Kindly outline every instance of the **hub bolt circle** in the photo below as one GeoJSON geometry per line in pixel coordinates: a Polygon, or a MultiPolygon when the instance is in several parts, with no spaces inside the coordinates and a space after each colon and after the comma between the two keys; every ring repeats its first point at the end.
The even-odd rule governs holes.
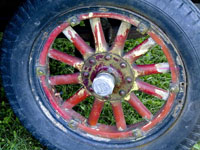
{"type": "Polygon", "coordinates": [[[127,64],[123,62],[120,64],[121,68],[126,68],[127,66],[127,64]]]}
{"type": "Polygon", "coordinates": [[[111,58],[111,56],[110,55],[106,55],[105,58],[106,60],[110,60],[111,58]]]}
{"type": "Polygon", "coordinates": [[[90,59],[89,62],[91,64],[95,64],[96,61],[94,59],[90,59]]]}
{"type": "Polygon", "coordinates": [[[104,98],[108,100],[109,98],[110,100],[110,96],[109,95],[104,97],[104,98]]]}
{"type": "Polygon", "coordinates": [[[120,90],[119,94],[122,96],[123,96],[127,93],[123,90],[120,90]]]}
{"type": "Polygon", "coordinates": [[[89,73],[88,72],[84,72],[83,75],[84,77],[88,77],[89,75],[89,73]]]}
{"type": "Polygon", "coordinates": [[[89,88],[90,93],[91,92],[95,92],[94,91],[91,85],[89,88]]]}
{"type": "Polygon", "coordinates": [[[129,84],[130,83],[132,82],[132,78],[131,77],[127,77],[126,80],[129,84]]]}

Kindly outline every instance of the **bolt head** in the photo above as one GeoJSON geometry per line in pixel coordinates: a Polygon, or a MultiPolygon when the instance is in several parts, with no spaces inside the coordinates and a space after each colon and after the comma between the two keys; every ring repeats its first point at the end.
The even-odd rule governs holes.
{"type": "Polygon", "coordinates": [[[123,62],[120,64],[121,68],[126,68],[127,66],[127,64],[123,62]]]}
{"type": "Polygon", "coordinates": [[[107,73],[101,73],[99,74],[98,74],[96,78],[93,81],[92,86],[94,90],[95,93],[100,96],[104,96],[103,97],[111,95],[113,92],[115,84],[115,80],[113,76],[111,74],[107,73]]]}
{"type": "Polygon", "coordinates": [[[96,61],[94,59],[90,59],[89,62],[91,64],[95,64],[96,61]]]}
{"type": "Polygon", "coordinates": [[[88,77],[89,75],[89,73],[88,72],[84,72],[83,75],[84,77],[88,77]]]}
{"type": "Polygon", "coordinates": [[[129,84],[130,83],[132,82],[132,78],[131,77],[127,77],[126,80],[129,84]]]}
{"type": "Polygon", "coordinates": [[[91,85],[89,88],[90,93],[91,92],[95,92],[94,91],[91,85]]]}
{"type": "Polygon", "coordinates": [[[71,19],[71,25],[74,26],[78,23],[77,17],[76,19],[75,17],[71,19]]]}
{"type": "Polygon", "coordinates": [[[109,95],[104,97],[104,98],[108,100],[109,98],[110,100],[110,96],[109,95]]]}
{"type": "Polygon", "coordinates": [[[119,94],[122,96],[123,96],[127,93],[123,90],[120,90],[119,94]]]}
{"type": "Polygon", "coordinates": [[[105,60],[110,60],[111,58],[111,56],[110,55],[106,55],[105,58],[105,60]]]}

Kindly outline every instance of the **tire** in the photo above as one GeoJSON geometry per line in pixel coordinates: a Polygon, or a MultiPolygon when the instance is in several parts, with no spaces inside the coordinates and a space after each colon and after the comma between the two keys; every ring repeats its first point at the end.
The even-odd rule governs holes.
{"type": "MultiPolygon", "coordinates": [[[[200,88],[198,81],[200,80],[199,72],[200,74],[200,12],[189,0],[165,0],[161,1],[153,0],[128,0],[124,1],[120,0],[94,0],[90,1],[86,0],[78,0],[74,1],[66,0],[58,0],[54,1],[50,0],[28,0],[19,10],[15,15],[8,26],[4,34],[1,52],[1,70],[4,87],[11,105],[14,111],[24,125],[39,141],[50,149],[57,150],[74,150],[78,149],[85,150],[98,150],[102,149],[109,150],[117,149],[120,150],[124,149],[141,150],[172,150],[176,149],[185,150],[189,150],[200,138],[200,120],[199,116],[200,96],[199,94],[200,88]],[[103,137],[88,133],[79,129],[79,120],[75,120],[69,121],[68,118],[55,102],[51,98],[48,94],[49,87],[44,84],[46,80],[42,78],[48,77],[48,73],[42,65],[47,59],[42,57],[45,44],[48,44],[49,36],[57,29],[66,29],[62,25],[69,21],[73,27],[76,23],[76,19],[74,24],[73,16],[81,13],[86,14],[93,11],[103,13],[112,12],[121,14],[129,18],[137,16],[145,22],[140,22],[148,31],[150,27],[155,26],[154,31],[157,32],[162,40],[157,39],[157,43],[162,46],[167,45],[170,54],[171,62],[178,71],[178,84],[171,84],[170,89],[171,95],[175,94],[175,100],[165,118],[149,131],[147,133],[140,130],[133,130],[135,137],[118,138],[114,139],[104,135],[103,137]]],[[[147,124],[152,122],[147,119],[147,124]]],[[[51,58],[56,58],[51,54],[51,58]]],[[[170,65],[171,73],[173,70],[170,65]]],[[[143,33],[139,27],[138,30],[143,33]]],[[[86,18],[91,16],[90,13],[86,18]]]]}

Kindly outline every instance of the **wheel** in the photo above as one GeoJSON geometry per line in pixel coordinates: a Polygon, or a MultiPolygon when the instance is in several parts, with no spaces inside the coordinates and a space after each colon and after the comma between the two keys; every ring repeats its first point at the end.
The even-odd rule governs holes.
{"type": "Polygon", "coordinates": [[[11,21],[5,32],[2,47],[1,65],[2,77],[7,95],[14,111],[27,129],[43,144],[51,149],[70,150],[80,149],[85,150],[115,149],[152,150],[171,150],[175,149],[188,150],[199,140],[200,132],[199,108],[200,104],[199,86],[200,74],[199,58],[200,52],[200,13],[191,2],[184,0],[167,0],[163,1],[147,0],[129,0],[125,1],[117,0],[86,1],[51,0],[28,0],[19,10],[11,21]],[[135,34],[140,40],[135,40],[135,34]]]}

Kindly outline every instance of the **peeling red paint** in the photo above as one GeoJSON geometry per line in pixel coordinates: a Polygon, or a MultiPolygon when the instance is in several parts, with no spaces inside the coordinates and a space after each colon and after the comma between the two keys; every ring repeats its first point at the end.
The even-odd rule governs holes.
{"type": "Polygon", "coordinates": [[[149,84],[138,79],[137,78],[136,82],[139,89],[141,91],[150,95],[152,95],[164,100],[167,100],[168,96],[168,91],[165,90],[149,84]],[[157,92],[155,91],[159,91],[157,92]],[[160,91],[160,94],[159,92],[160,91]]]}
{"type": "Polygon", "coordinates": [[[48,38],[46,42],[40,55],[40,60],[39,58],[40,62],[40,65],[44,66],[45,64],[46,66],[46,60],[49,49],[51,46],[53,42],[56,38],[63,30],[69,26],[69,23],[66,22],[62,24],[61,25],[54,29],[50,35],[48,35],[48,38]]]}

